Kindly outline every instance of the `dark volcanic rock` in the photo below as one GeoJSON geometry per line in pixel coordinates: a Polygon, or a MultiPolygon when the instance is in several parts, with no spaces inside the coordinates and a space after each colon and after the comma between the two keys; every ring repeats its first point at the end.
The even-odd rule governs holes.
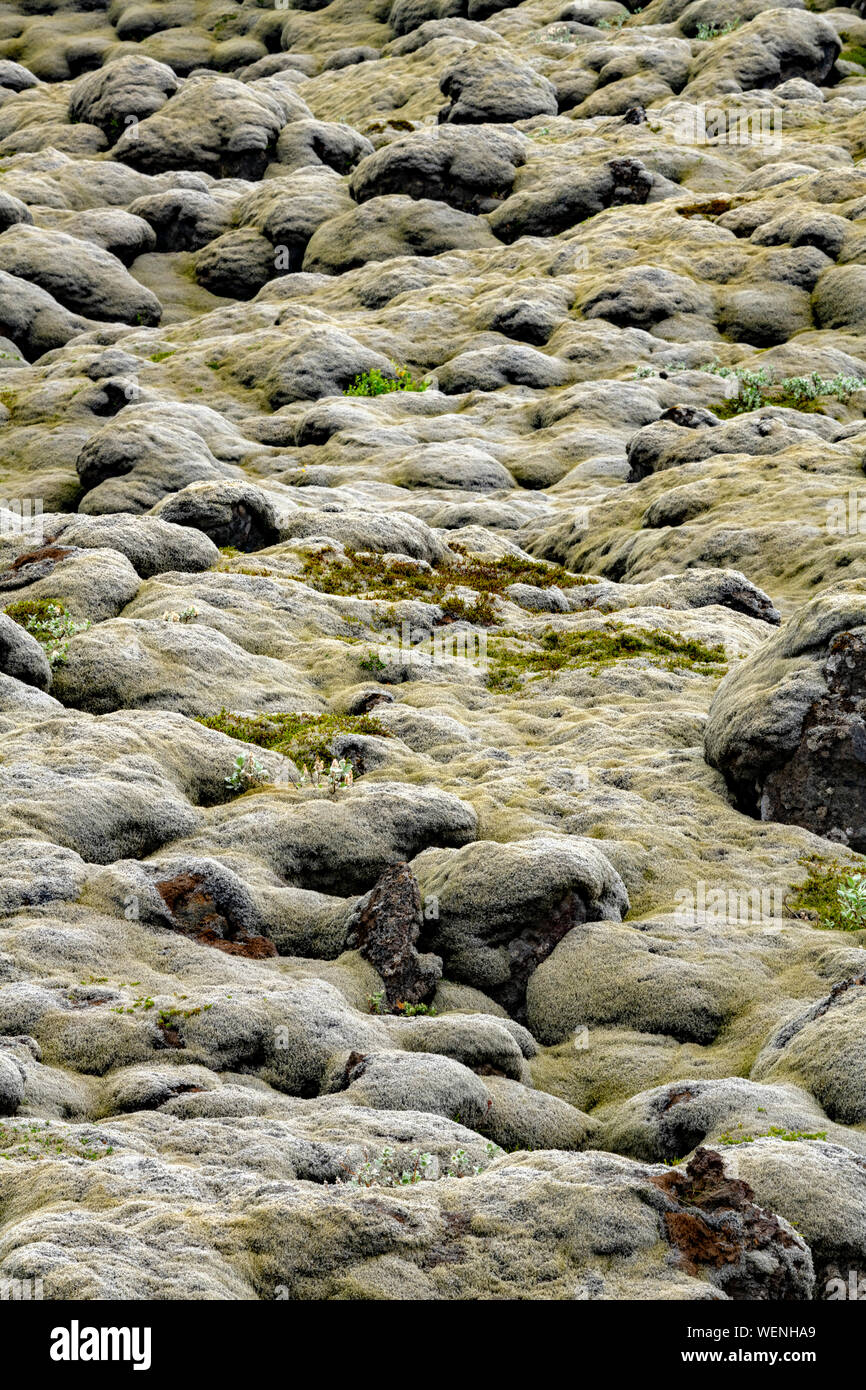
{"type": "Polygon", "coordinates": [[[490,224],[497,236],[509,243],[524,235],[553,236],[612,206],[646,203],[654,187],[654,175],[636,158],[622,158],[594,167],[558,175],[539,188],[531,188],[515,193],[496,209],[490,219],[490,224]]]}
{"type": "Polygon", "coordinates": [[[426,897],[436,898],[438,917],[426,924],[425,940],[443,955],[448,973],[486,991],[515,1018],[524,1018],[527,982],[536,969],[575,926],[589,921],[620,920],[628,908],[628,897],[620,877],[592,840],[537,838],[505,845],[479,841],[457,851],[429,850],[416,861],[415,868],[426,897]]]}
{"type": "Polygon", "coordinates": [[[511,189],[517,169],[524,161],[523,141],[514,132],[446,125],[436,130],[415,132],[398,138],[366,158],[357,166],[350,183],[351,194],[359,202],[387,194],[401,194],[419,199],[436,198],[464,211],[487,213],[499,205],[511,189]]]}
{"type": "Polygon", "coordinates": [[[158,515],[163,521],[195,528],[210,537],[217,546],[232,546],[244,552],[254,551],[274,543],[279,538],[273,507],[266,495],[254,485],[244,481],[194,484],[168,497],[158,505],[158,515]]]}
{"type": "Polygon", "coordinates": [[[373,889],[355,907],[347,925],[346,949],[357,949],[375,968],[384,981],[387,1002],[393,1008],[400,1002],[413,1004],[429,1002],[442,972],[442,960],[434,954],[420,954],[415,947],[424,926],[423,906],[418,884],[407,864],[400,863],[387,870],[373,889]]]}
{"type": "Polygon", "coordinates": [[[727,1176],[720,1153],[699,1147],[684,1172],[676,1170],[650,1180],[667,1198],[662,1213],[664,1233],[683,1267],[691,1274],[704,1274],[732,1300],[808,1301],[812,1296],[814,1277],[811,1255],[805,1241],[777,1216],[757,1206],[749,1183],[727,1176]]]}
{"type": "Polygon", "coordinates": [[[826,592],[723,681],[710,709],[705,738],[706,759],[723,772],[740,808],[763,819],[797,824],[861,852],[866,852],[866,616],[858,584],[853,581],[826,592]]]}
{"type": "Polygon", "coordinates": [[[219,866],[212,866],[210,872],[179,872],[169,878],[158,880],[155,885],[176,929],[201,944],[211,946],[228,954],[263,959],[276,956],[276,946],[267,937],[252,929],[250,921],[238,911],[237,896],[227,874],[219,872],[219,866]]]}
{"type": "Polygon", "coordinates": [[[764,781],[760,805],[761,818],[801,825],[817,833],[842,841],[860,853],[866,853],[866,633],[843,632],[833,639],[823,672],[828,691],[809,708],[802,726],[800,742],[792,758],[782,767],[771,771],[764,781]]]}

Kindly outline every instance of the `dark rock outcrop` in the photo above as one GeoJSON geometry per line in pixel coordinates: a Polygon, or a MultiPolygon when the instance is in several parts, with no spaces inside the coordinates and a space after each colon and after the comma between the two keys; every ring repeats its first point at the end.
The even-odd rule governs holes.
{"type": "Polygon", "coordinates": [[[860,852],[866,852],[866,606],[857,580],[830,589],[801,612],[780,634],[731,673],[721,685],[710,709],[705,738],[706,759],[724,773],[739,808],[764,820],[777,820],[801,826],[860,852]]]}
{"type": "Polygon", "coordinates": [[[684,1269],[692,1275],[702,1274],[734,1300],[807,1301],[812,1297],[814,1279],[811,1255],[805,1241],[783,1220],[755,1204],[753,1191],[747,1182],[727,1176],[720,1153],[699,1147],[684,1172],[677,1170],[650,1180],[667,1199],[661,1211],[664,1233],[684,1269]]]}
{"type": "Polygon", "coordinates": [[[416,946],[424,924],[422,901],[418,884],[407,864],[401,863],[387,870],[373,889],[356,905],[348,922],[346,943],[347,949],[357,949],[374,967],[382,978],[388,1003],[393,1008],[400,1002],[413,1004],[429,1002],[442,972],[442,961],[437,955],[419,953],[416,946]]]}

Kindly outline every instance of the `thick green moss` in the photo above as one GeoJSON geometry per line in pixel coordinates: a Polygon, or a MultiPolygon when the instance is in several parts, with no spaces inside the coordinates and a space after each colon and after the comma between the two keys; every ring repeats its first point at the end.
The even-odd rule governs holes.
{"type": "Polygon", "coordinates": [[[59,599],[44,599],[26,599],[18,600],[6,606],[5,613],[20,625],[29,630],[34,624],[44,623],[54,619],[58,616],[67,614],[67,610],[59,599]]]}
{"type": "Polygon", "coordinates": [[[381,555],[346,551],[346,561],[336,559],[332,553],[324,552],[308,557],[304,571],[304,580],[320,592],[397,600],[416,599],[441,605],[449,617],[488,626],[495,622],[494,597],[503,594],[511,584],[521,583],[535,587],[557,586],[565,588],[592,583],[590,577],[573,574],[561,566],[509,556],[493,558],[470,555],[462,547],[452,544],[451,549],[458,557],[456,563],[430,568],[421,568],[411,560],[385,560],[381,555]],[[458,587],[473,590],[479,595],[474,601],[465,600],[453,592],[458,587]]]}
{"type": "Polygon", "coordinates": [[[604,666],[639,656],[647,657],[667,669],[691,669],[701,674],[722,675],[725,669],[726,655],[723,645],[709,647],[702,642],[673,633],[631,630],[609,622],[601,629],[574,631],[547,629],[537,638],[527,638],[518,634],[504,634],[504,638],[520,636],[521,647],[517,648],[494,638],[488,682],[492,689],[509,690],[518,688],[524,675],[537,679],[561,670],[604,666]]]}
{"type": "Polygon", "coordinates": [[[808,869],[806,878],[794,888],[786,903],[791,911],[812,920],[817,929],[857,931],[866,929],[866,859],[863,872],[852,866],[822,859],[818,856],[807,856],[799,861],[808,869]],[[865,885],[862,907],[857,906],[857,885],[860,881],[865,885]]]}
{"type": "Polygon", "coordinates": [[[337,735],[353,733],[389,737],[389,731],[372,715],[305,714],[283,713],[248,715],[237,714],[223,708],[219,715],[202,717],[196,721],[207,727],[218,730],[239,740],[281,753],[299,764],[314,762],[317,757],[328,763],[333,757],[332,741],[337,735]]]}
{"type": "Polygon", "coordinates": [[[734,1146],[752,1143],[757,1139],[769,1137],[788,1142],[796,1142],[802,1140],[826,1140],[828,1131],[820,1131],[810,1132],[786,1129],[778,1126],[770,1126],[767,1130],[754,1134],[749,1133],[737,1134],[726,1132],[720,1136],[719,1142],[726,1146],[734,1146]]]}

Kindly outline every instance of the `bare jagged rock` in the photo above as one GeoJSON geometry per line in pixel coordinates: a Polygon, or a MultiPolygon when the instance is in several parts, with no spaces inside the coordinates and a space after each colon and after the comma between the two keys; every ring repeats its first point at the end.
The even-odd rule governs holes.
{"type": "Polygon", "coordinates": [[[811,1255],[805,1241],[781,1218],[760,1208],[754,1201],[754,1192],[747,1182],[726,1175],[723,1157],[717,1152],[699,1146],[683,1172],[674,1170],[662,1177],[650,1179],[671,1203],[662,1211],[665,1234],[688,1273],[702,1270],[731,1298],[754,1300],[808,1301],[812,1296],[814,1277],[811,1255]]]}
{"type": "Polygon", "coordinates": [[[401,863],[386,871],[377,884],[355,907],[347,923],[346,945],[348,949],[357,949],[384,980],[386,1001],[393,1009],[400,1003],[416,1004],[429,1003],[443,971],[441,958],[431,953],[418,953],[417,944],[424,927],[423,905],[417,881],[406,863],[401,863]]]}

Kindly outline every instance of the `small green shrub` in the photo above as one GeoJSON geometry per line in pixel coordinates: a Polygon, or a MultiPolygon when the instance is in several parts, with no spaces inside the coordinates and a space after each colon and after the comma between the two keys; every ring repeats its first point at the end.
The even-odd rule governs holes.
{"type": "MultiPolygon", "coordinates": [[[[394,602],[404,599],[416,599],[441,606],[446,617],[488,626],[497,621],[493,598],[504,593],[512,584],[521,583],[533,587],[557,586],[564,589],[593,583],[592,577],[572,573],[560,565],[509,555],[496,557],[473,555],[453,541],[450,546],[452,558],[438,566],[421,565],[411,560],[386,560],[379,554],[347,550],[344,558],[325,551],[306,557],[303,577],[306,583],[321,592],[367,598],[386,598],[394,602]],[[457,587],[474,591],[478,598],[468,600],[454,592],[457,587]]],[[[363,669],[379,670],[375,662],[363,669]]]]}
{"type": "Polygon", "coordinates": [[[413,1004],[398,1000],[393,1009],[388,1004],[384,990],[369,995],[369,1013],[380,1015],[398,1014],[405,1017],[426,1016],[437,1016],[437,1011],[434,1006],[421,1003],[413,1004]]]}
{"type": "Polygon", "coordinates": [[[711,40],[728,34],[740,27],[741,19],[736,19],[728,23],[721,25],[708,24],[704,23],[698,25],[696,33],[697,39],[704,41],[711,40]]]}
{"type": "Polygon", "coordinates": [[[414,1149],[406,1156],[400,1156],[392,1147],[385,1147],[380,1154],[372,1159],[368,1158],[355,1170],[346,1170],[347,1176],[339,1181],[343,1184],[355,1187],[391,1187],[415,1184],[423,1180],[434,1163],[433,1156],[414,1149]]]}
{"type": "MultiPolygon", "coordinates": [[[[806,376],[777,379],[764,368],[728,367],[713,361],[691,369],[681,362],[666,365],[664,369],[668,376],[692,369],[737,381],[736,393],[723,404],[713,407],[714,414],[724,419],[772,405],[796,409],[806,413],[822,413],[821,398],[834,398],[844,405],[855,392],[866,386],[866,378],[850,376],[838,373],[832,378],[822,378],[818,372],[806,376]]],[[[657,369],[643,364],[635,369],[635,379],[643,379],[656,375],[657,369]]]]}
{"type": "Polygon", "coordinates": [[[348,789],[353,785],[354,771],[351,763],[344,759],[333,759],[326,775],[325,764],[318,758],[314,761],[312,773],[306,765],[303,767],[299,785],[316,787],[334,796],[340,791],[348,789]]]}
{"type": "Polygon", "coordinates": [[[493,598],[489,593],[481,593],[473,601],[468,601],[456,595],[448,595],[442,599],[441,605],[444,614],[455,621],[464,620],[476,625],[487,626],[493,625],[497,619],[493,598]]]}
{"type": "Polygon", "coordinates": [[[4,612],[37,639],[42,647],[51,667],[55,668],[67,662],[69,642],[75,635],[88,629],[91,625],[89,620],[77,622],[61,602],[54,600],[33,599],[17,601],[7,606],[4,612]]]}
{"type": "Polygon", "coordinates": [[[381,371],[375,368],[356,376],[351,385],[342,393],[347,396],[366,397],[374,397],[394,392],[422,392],[428,390],[428,383],[415,381],[407,367],[393,367],[393,376],[387,376],[381,371]]]}
{"type": "Polygon", "coordinates": [[[379,655],[371,650],[367,654],[359,663],[361,669],[372,673],[380,672],[386,668],[386,664],[379,656],[379,655]]]}
{"type": "Polygon", "coordinates": [[[847,930],[857,930],[866,928],[866,875],[850,874],[837,886],[837,896],[840,906],[840,914],[847,930]]]}
{"type": "Polygon", "coordinates": [[[233,791],[240,792],[263,784],[266,780],[266,775],[264,767],[252,754],[239,754],[235,760],[232,772],[224,779],[226,787],[233,791]]]}

